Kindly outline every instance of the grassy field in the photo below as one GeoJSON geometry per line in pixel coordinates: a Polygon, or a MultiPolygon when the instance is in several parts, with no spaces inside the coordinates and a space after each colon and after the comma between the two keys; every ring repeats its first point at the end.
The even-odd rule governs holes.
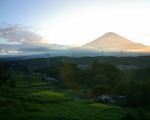
{"type": "Polygon", "coordinates": [[[0,89],[0,120],[121,120],[123,117],[128,115],[131,118],[128,114],[128,112],[132,113],[134,117],[133,116],[133,120],[145,120],[148,118],[149,109],[143,110],[138,113],[136,109],[124,108],[123,108],[116,106],[112,106],[104,104],[98,103],[93,103],[87,100],[75,99],[68,95],[68,89],[66,93],[65,94],[64,90],[59,89],[53,87],[54,91],[50,91],[53,88],[50,86],[46,83],[41,81],[40,77],[34,76],[29,76],[27,77],[21,78],[17,78],[17,87],[13,89],[5,87],[0,89]],[[142,116],[144,111],[144,117],[140,118],[138,115],[142,116]],[[145,117],[146,119],[141,119],[145,117]]]}

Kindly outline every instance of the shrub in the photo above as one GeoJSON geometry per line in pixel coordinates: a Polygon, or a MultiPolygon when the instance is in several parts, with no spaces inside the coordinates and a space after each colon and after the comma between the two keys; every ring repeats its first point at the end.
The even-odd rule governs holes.
{"type": "Polygon", "coordinates": [[[120,120],[138,120],[136,116],[130,113],[126,113],[120,120]]]}
{"type": "Polygon", "coordinates": [[[15,88],[16,86],[16,81],[15,80],[11,80],[8,82],[8,86],[12,88],[15,88]]]}

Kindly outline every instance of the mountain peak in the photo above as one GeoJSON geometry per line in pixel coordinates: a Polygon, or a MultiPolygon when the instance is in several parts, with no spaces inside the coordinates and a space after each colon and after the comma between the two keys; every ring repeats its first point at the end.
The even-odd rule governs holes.
{"type": "Polygon", "coordinates": [[[112,32],[108,32],[103,35],[118,35],[116,33],[112,32]]]}

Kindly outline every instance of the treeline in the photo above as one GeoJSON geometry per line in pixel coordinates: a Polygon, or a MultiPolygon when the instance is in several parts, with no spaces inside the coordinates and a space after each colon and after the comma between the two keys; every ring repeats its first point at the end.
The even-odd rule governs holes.
{"type": "Polygon", "coordinates": [[[54,66],[50,66],[46,68],[37,70],[35,72],[46,73],[47,76],[57,78],[61,87],[64,87],[72,89],[76,91],[78,91],[82,89],[91,89],[92,91],[92,96],[89,97],[97,97],[104,94],[109,94],[119,96],[125,96],[126,98],[126,105],[134,107],[145,106],[150,104],[150,93],[149,95],[150,87],[150,68],[141,69],[133,70],[120,70],[114,66],[110,64],[106,64],[98,62],[99,61],[94,61],[91,67],[83,70],[74,63],[72,62],[68,62],[64,61],[57,64],[59,65],[54,66]]]}
{"type": "MultiPolygon", "coordinates": [[[[130,65],[134,66],[138,66],[139,68],[150,67],[150,56],[146,56],[130,57],[126,56],[122,57],[108,56],[99,56],[91,57],[87,56],[81,57],[73,57],[63,56],[59,56],[57,57],[41,58],[33,58],[35,59],[20,60],[12,61],[10,62],[14,64],[22,65],[26,66],[32,70],[33,70],[46,67],[49,65],[51,66],[55,66],[59,64],[61,60],[67,61],[65,60],[72,62],[70,61],[74,61],[78,64],[80,64],[91,65],[95,60],[100,61],[104,63],[112,64],[116,66],[117,65],[123,65],[130,66],[130,65]]],[[[9,62],[11,61],[2,61],[0,60],[2,62],[9,62]]]]}

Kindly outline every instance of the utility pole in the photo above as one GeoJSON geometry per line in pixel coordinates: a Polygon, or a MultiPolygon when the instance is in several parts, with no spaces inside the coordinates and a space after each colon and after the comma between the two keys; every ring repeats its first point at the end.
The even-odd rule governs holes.
{"type": "Polygon", "coordinates": [[[103,58],[103,56],[104,52],[102,50],[101,54],[103,58]]]}
{"type": "Polygon", "coordinates": [[[103,59],[104,53],[102,50],[101,54],[102,58],[101,62],[103,63],[104,61],[104,57],[103,59]]]}
{"type": "Polygon", "coordinates": [[[75,53],[73,53],[73,63],[75,63],[75,53]]]}
{"type": "Polygon", "coordinates": [[[120,52],[121,57],[122,57],[123,51],[121,49],[120,52]]]}

